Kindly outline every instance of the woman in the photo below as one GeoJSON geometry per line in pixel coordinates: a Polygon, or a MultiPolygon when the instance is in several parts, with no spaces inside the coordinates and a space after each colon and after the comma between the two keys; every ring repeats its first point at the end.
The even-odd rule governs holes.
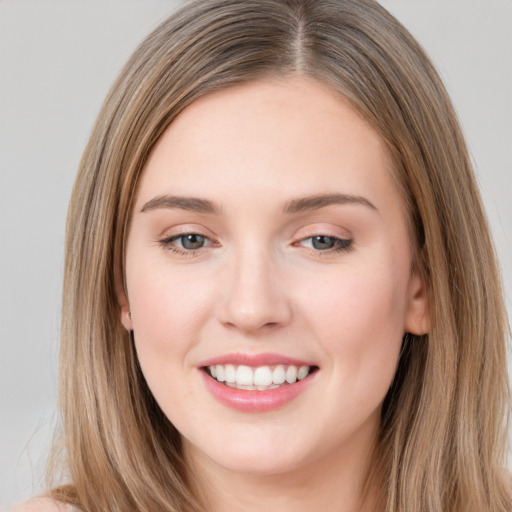
{"type": "Polygon", "coordinates": [[[508,398],[505,353],[506,320],[493,250],[463,138],[443,86],[427,58],[405,29],[380,6],[370,0],[202,1],[190,3],[154,31],[135,52],[109,93],[84,155],[69,210],[62,336],[62,450],[60,454],[71,483],[53,489],[50,499],[31,506],[55,508],[64,502],[81,510],[255,510],[266,506],[285,510],[454,511],[511,510],[503,466],[508,398]]]}

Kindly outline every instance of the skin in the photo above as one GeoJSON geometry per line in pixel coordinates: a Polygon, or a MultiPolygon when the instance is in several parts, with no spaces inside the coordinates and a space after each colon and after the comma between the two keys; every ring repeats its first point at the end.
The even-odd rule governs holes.
{"type": "Polygon", "coordinates": [[[266,505],[285,511],[336,510],[341,512],[359,510],[360,488],[379,426],[380,407],[393,378],[404,332],[421,334],[429,330],[425,286],[419,275],[411,269],[411,247],[403,201],[390,173],[387,155],[378,134],[337,94],[314,80],[297,77],[279,81],[261,81],[213,93],[194,102],[168,127],[153,150],[142,174],[127,242],[126,265],[127,296],[120,292],[122,324],[133,332],[142,371],[160,407],[183,436],[185,456],[209,510],[259,510],[266,505]],[[319,368],[308,387],[298,397],[278,409],[261,413],[236,411],[217,401],[207,390],[198,366],[206,359],[233,352],[247,354],[275,353],[313,362],[319,368]],[[305,197],[337,194],[357,196],[361,201],[285,212],[290,202],[305,197]],[[173,207],[158,199],[165,195],[203,199],[215,204],[219,211],[209,212],[173,207]],[[204,236],[204,247],[184,250],[179,234],[192,233],[204,236]],[[320,250],[312,241],[315,236],[328,237],[320,250]]]}

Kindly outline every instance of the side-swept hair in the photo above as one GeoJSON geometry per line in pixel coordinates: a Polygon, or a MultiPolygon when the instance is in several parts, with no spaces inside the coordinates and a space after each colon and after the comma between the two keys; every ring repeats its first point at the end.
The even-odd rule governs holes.
{"type": "Polygon", "coordinates": [[[109,92],[84,153],[69,208],[63,300],[60,405],[62,415],[61,450],[55,447],[54,463],[62,458],[70,483],[53,489],[53,498],[75,504],[85,511],[173,512],[200,510],[182,458],[180,435],[159,408],[145,384],[130,337],[121,324],[116,284],[123,281],[125,242],[138,181],[150,151],[167,126],[186,106],[207,93],[256,80],[306,75],[327,84],[348,100],[382,138],[393,163],[393,172],[407,207],[415,265],[427,281],[432,327],[428,335],[405,337],[397,374],[382,408],[381,432],[367,484],[378,490],[385,512],[475,512],[511,510],[511,502],[503,472],[509,399],[506,366],[507,321],[494,251],[465,143],[445,87],[422,49],[402,25],[373,0],[197,0],[185,5],[142,41],[109,92]]]}

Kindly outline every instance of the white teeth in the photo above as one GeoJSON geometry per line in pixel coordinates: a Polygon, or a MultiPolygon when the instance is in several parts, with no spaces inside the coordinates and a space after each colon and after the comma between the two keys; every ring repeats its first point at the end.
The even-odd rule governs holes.
{"type": "Polygon", "coordinates": [[[272,382],[275,384],[279,384],[279,385],[284,383],[286,379],[286,373],[283,365],[277,365],[272,373],[272,382]]]}
{"type": "Polygon", "coordinates": [[[296,382],[297,378],[297,369],[294,365],[290,365],[286,371],[286,381],[290,384],[296,382]]]}
{"type": "Polygon", "coordinates": [[[247,390],[253,390],[264,391],[277,388],[281,386],[279,386],[274,384],[267,386],[260,385],[262,386],[251,385],[253,386],[247,385],[240,385],[235,382],[236,383],[231,383],[225,382],[225,385],[232,388],[247,390]]]}
{"type": "Polygon", "coordinates": [[[225,366],[225,371],[224,378],[225,376],[225,381],[230,383],[234,383],[236,379],[236,369],[234,365],[229,364],[225,366]]]}
{"type": "Polygon", "coordinates": [[[308,374],[309,372],[309,367],[307,366],[301,366],[298,371],[297,375],[297,379],[300,380],[304,379],[308,374]]]}
{"type": "Polygon", "coordinates": [[[237,384],[242,385],[247,385],[252,386],[254,383],[254,378],[253,371],[250,367],[241,365],[237,368],[236,372],[236,376],[235,380],[237,384]]]}
{"type": "Polygon", "coordinates": [[[244,365],[237,366],[232,364],[218,365],[208,367],[211,376],[219,382],[223,382],[230,387],[234,387],[239,389],[256,390],[262,391],[279,387],[285,383],[292,384],[307,377],[310,373],[311,367],[307,366],[298,367],[293,365],[276,365],[273,369],[269,366],[263,366],[254,368],[244,365]]]}
{"type": "Polygon", "coordinates": [[[254,372],[254,385],[259,386],[269,386],[273,381],[273,373],[267,365],[262,367],[258,367],[254,372]]]}
{"type": "Polygon", "coordinates": [[[216,365],[215,370],[216,376],[215,378],[220,382],[224,382],[225,378],[224,376],[225,372],[224,367],[223,365],[216,365]]]}

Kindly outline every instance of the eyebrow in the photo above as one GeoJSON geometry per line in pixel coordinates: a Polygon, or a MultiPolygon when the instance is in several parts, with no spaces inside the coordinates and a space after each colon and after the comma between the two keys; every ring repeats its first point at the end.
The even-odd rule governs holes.
{"type": "MultiPolygon", "coordinates": [[[[290,214],[301,213],[315,210],[334,205],[357,204],[362,205],[378,212],[378,209],[367,199],[361,196],[346,194],[319,194],[291,200],[286,203],[283,209],[283,213],[290,214]]],[[[162,195],[154,198],[145,203],[141,209],[141,213],[161,208],[170,209],[178,209],[206,214],[212,214],[219,215],[221,212],[221,207],[216,203],[206,199],[194,197],[162,195]]]]}
{"type": "Polygon", "coordinates": [[[154,198],[144,204],[141,210],[141,212],[149,211],[162,208],[171,209],[179,209],[207,214],[220,214],[221,210],[220,206],[209,200],[200,198],[192,197],[162,195],[154,198]]]}
{"type": "Polygon", "coordinates": [[[309,196],[292,200],[287,203],[284,208],[284,212],[292,214],[315,210],[334,205],[357,204],[362,205],[378,212],[378,209],[367,199],[361,196],[346,194],[322,194],[309,196]]]}

